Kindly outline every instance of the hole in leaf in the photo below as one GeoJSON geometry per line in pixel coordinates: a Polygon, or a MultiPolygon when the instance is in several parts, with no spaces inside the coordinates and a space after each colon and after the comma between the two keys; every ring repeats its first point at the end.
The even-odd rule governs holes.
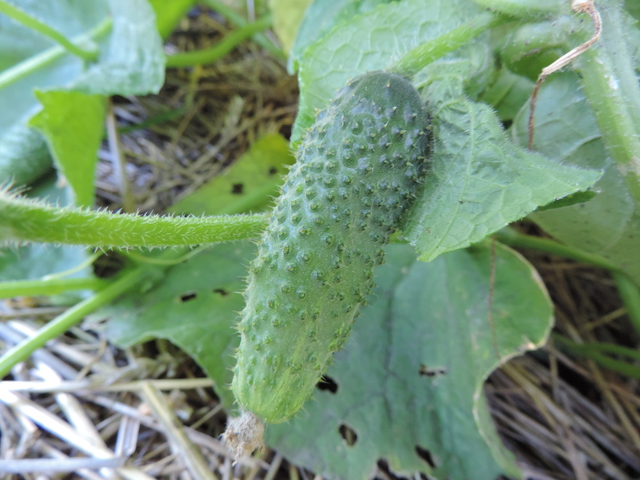
{"type": "Polygon", "coordinates": [[[244,185],[241,183],[237,183],[232,185],[232,194],[242,194],[244,185]]]}
{"type": "Polygon", "coordinates": [[[330,377],[323,375],[319,381],[316,386],[319,390],[323,390],[328,391],[335,394],[338,390],[338,384],[330,377]]]}
{"type": "Polygon", "coordinates": [[[446,368],[442,367],[435,367],[429,368],[425,365],[421,363],[419,371],[420,376],[437,377],[441,376],[446,374],[447,372],[446,368]]]}
{"type": "Polygon", "coordinates": [[[229,292],[221,288],[216,288],[218,289],[214,289],[213,292],[219,294],[223,296],[227,296],[229,293],[229,292]]]}
{"type": "Polygon", "coordinates": [[[339,428],[339,432],[343,439],[344,439],[348,446],[354,446],[357,441],[357,436],[356,432],[345,424],[341,424],[339,428]]]}
{"type": "Polygon", "coordinates": [[[193,291],[189,291],[180,296],[180,300],[184,303],[194,299],[197,297],[197,292],[193,291]]]}
{"type": "Polygon", "coordinates": [[[387,462],[383,458],[377,461],[377,466],[379,470],[380,474],[375,477],[376,480],[410,480],[405,477],[399,476],[393,473],[390,469],[387,462]]]}
{"type": "Polygon", "coordinates": [[[415,450],[418,456],[423,460],[432,468],[436,468],[437,466],[435,461],[430,451],[416,444],[415,449],[415,450]]]}
{"type": "Polygon", "coordinates": [[[268,171],[268,174],[271,175],[271,176],[276,174],[277,172],[277,168],[275,167],[270,167],[268,171]]]}

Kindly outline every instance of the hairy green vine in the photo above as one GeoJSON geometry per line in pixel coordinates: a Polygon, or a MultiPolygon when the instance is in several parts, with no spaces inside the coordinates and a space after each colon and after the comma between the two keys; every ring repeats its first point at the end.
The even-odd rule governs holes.
{"type": "Polygon", "coordinates": [[[197,245],[244,239],[258,236],[266,225],[266,215],[243,215],[204,217],[177,217],[150,215],[118,214],[102,211],[53,206],[41,201],[26,198],[10,192],[6,188],[0,191],[0,243],[12,243],[41,242],[70,245],[83,245],[102,248],[122,248],[141,247],[154,248],[197,245]]]}

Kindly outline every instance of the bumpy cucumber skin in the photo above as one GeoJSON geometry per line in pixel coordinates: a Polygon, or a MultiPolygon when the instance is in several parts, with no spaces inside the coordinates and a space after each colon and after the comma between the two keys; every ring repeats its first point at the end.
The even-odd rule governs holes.
{"type": "Polygon", "coordinates": [[[293,416],[309,398],[335,352],[345,343],[358,309],[373,287],[373,267],[384,262],[384,247],[414,199],[424,173],[426,160],[428,117],[414,88],[407,80],[393,73],[373,72],[356,78],[338,94],[335,101],[320,114],[300,145],[297,162],[289,173],[267,228],[259,243],[259,251],[250,268],[245,307],[239,327],[241,338],[232,387],[239,405],[270,423],[283,422],[293,416]]]}

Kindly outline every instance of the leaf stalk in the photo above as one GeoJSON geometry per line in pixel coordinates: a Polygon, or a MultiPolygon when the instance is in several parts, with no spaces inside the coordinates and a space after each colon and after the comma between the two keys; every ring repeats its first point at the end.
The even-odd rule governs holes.
{"type": "Polygon", "coordinates": [[[99,290],[105,287],[109,282],[102,279],[91,277],[86,278],[57,278],[42,280],[32,280],[0,282],[0,299],[5,298],[11,298],[21,296],[46,296],[60,294],[68,291],[83,290],[99,290]]]}

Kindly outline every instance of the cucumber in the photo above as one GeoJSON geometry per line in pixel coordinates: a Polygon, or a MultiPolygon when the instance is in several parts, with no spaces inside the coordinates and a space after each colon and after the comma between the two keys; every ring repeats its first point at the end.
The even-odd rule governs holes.
{"type": "MultiPolygon", "coordinates": [[[[251,422],[258,418],[270,423],[283,422],[295,415],[309,398],[335,352],[345,343],[355,316],[373,287],[373,268],[385,262],[383,248],[411,205],[422,182],[425,171],[429,120],[417,92],[409,81],[394,73],[372,72],[356,78],[340,91],[331,105],[319,114],[299,146],[296,163],[288,174],[266,230],[261,238],[257,256],[251,265],[245,297],[246,303],[238,329],[241,335],[232,388],[240,407],[251,414],[251,422]]],[[[230,442],[239,435],[229,426],[227,438],[230,442]]]]}

